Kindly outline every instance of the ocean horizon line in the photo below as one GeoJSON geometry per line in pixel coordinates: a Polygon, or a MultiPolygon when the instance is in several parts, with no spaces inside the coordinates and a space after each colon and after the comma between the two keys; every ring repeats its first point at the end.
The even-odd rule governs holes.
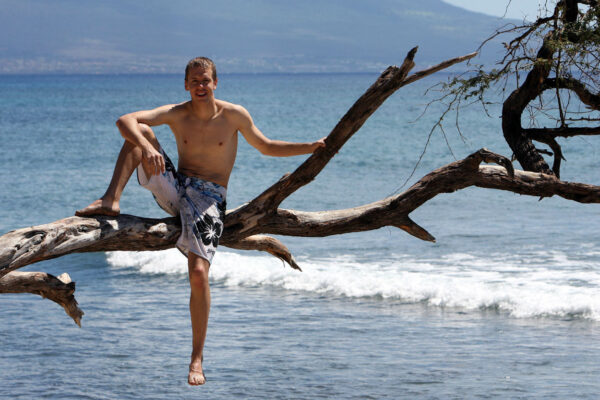
{"type": "MultiPolygon", "coordinates": [[[[182,72],[128,72],[121,73],[117,72],[84,72],[80,73],[76,72],[28,72],[0,73],[0,78],[15,77],[48,76],[105,76],[109,77],[122,76],[177,76],[185,74],[182,72]]],[[[326,71],[322,72],[308,71],[295,71],[283,72],[279,71],[267,72],[219,72],[218,76],[287,76],[316,75],[380,75],[384,70],[380,71],[326,71]]],[[[463,73],[468,71],[451,71],[447,72],[443,71],[437,72],[436,75],[450,75],[463,73]]]]}

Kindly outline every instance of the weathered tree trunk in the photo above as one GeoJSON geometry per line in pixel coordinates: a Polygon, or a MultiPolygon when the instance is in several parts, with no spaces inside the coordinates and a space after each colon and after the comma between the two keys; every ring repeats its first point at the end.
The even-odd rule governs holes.
{"type": "MultiPolygon", "coordinates": [[[[600,110],[600,95],[589,92],[583,83],[571,76],[559,76],[559,68],[561,61],[561,55],[557,41],[564,40],[577,44],[580,39],[579,34],[567,29],[567,35],[564,34],[565,27],[571,27],[576,24],[579,16],[579,4],[584,4],[593,8],[599,7],[597,1],[577,0],[558,1],[551,16],[538,19],[526,33],[516,38],[507,46],[508,53],[503,62],[516,47],[521,46],[523,41],[538,27],[550,23],[554,25],[545,34],[541,45],[533,61],[533,65],[522,84],[509,95],[503,103],[502,114],[502,129],[505,139],[524,170],[552,174],[560,178],[560,167],[563,156],[561,147],[555,139],[557,136],[598,135],[600,131],[587,128],[569,128],[565,122],[558,89],[566,89],[576,94],[581,102],[593,110],[600,110]],[[561,121],[561,128],[523,129],[521,121],[523,113],[528,105],[543,94],[547,90],[555,90],[561,121]],[[554,161],[551,169],[531,140],[547,144],[554,153],[554,161]],[[556,77],[548,78],[555,66],[556,77]]],[[[578,67],[577,75],[595,74],[595,72],[585,72],[586,65],[578,67]]],[[[517,61],[511,58],[508,63],[517,61]]],[[[515,72],[518,78],[518,68],[515,72]]],[[[597,59],[597,53],[593,57],[597,59]]],[[[593,67],[587,66],[593,71],[593,67]]]]}
{"type": "MultiPolygon", "coordinates": [[[[428,174],[403,193],[361,206],[342,210],[311,212],[279,209],[281,202],[298,189],[312,181],[351,136],[356,133],[373,112],[397,89],[439,70],[473,57],[476,53],[450,60],[407,77],[412,66],[415,48],[410,51],[401,67],[389,67],[343,117],[326,139],[326,147],[318,150],[292,173],[286,175],[250,202],[228,212],[224,221],[225,229],[220,244],[231,248],[266,251],[283,260],[293,267],[299,269],[290,251],[277,239],[264,235],[269,234],[315,237],[376,229],[385,226],[395,226],[422,240],[435,241],[434,237],[408,217],[411,212],[440,193],[449,193],[471,186],[505,190],[528,195],[549,197],[556,195],[579,202],[600,203],[600,187],[561,181],[552,175],[518,171],[514,171],[511,162],[506,158],[483,149],[462,160],[447,165],[428,174]],[[481,166],[481,162],[493,162],[501,166],[481,166]]],[[[47,288],[57,283],[50,278],[42,279],[46,288],[31,289],[31,284],[22,284],[24,278],[30,282],[32,278],[17,274],[16,269],[40,261],[58,257],[71,253],[122,250],[160,250],[174,247],[180,232],[178,218],[152,219],[126,215],[116,217],[100,216],[92,218],[70,217],[49,224],[15,230],[0,236],[0,282],[5,281],[3,292],[32,292],[45,295],[57,290],[47,288]]],[[[58,301],[79,324],[81,314],[70,291],[66,301],[58,301]]],[[[74,290],[74,284],[62,282],[67,285],[74,290]]]]}
{"type": "Polygon", "coordinates": [[[528,74],[524,82],[519,88],[515,89],[503,103],[502,114],[502,128],[505,139],[514,153],[516,158],[525,170],[552,174],[553,172],[534,146],[530,137],[526,135],[522,127],[521,118],[526,106],[543,92],[543,84],[550,71],[550,62],[554,52],[551,48],[548,42],[550,38],[546,38],[537,54],[538,61],[528,74]]]}

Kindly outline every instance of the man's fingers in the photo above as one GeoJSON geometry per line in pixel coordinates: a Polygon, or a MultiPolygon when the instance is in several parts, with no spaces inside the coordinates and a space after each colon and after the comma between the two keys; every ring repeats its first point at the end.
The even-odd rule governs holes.
{"type": "Polygon", "coordinates": [[[157,175],[157,170],[155,157],[154,156],[150,156],[148,161],[149,161],[150,166],[152,175],[157,175]]]}
{"type": "Polygon", "coordinates": [[[157,151],[153,152],[151,151],[143,156],[147,163],[151,171],[152,175],[158,175],[165,172],[166,168],[164,157],[157,151]]]}
{"type": "Polygon", "coordinates": [[[314,142],[314,146],[315,146],[313,151],[319,148],[327,147],[325,141],[326,137],[323,138],[318,140],[319,141],[314,142]]]}
{"type": "Polygon", "coordinates": [[[155,161],[156,175],[160,175],[162,172],[162,157],[160,156],[156,156],[155,161]]]}
{"type": "Polygon", "coordinates": [[[153,158],[153,166],[155,173],[155,175],[159,175],[163,173],[165,170],[164,158],[160,154],[156,154],[153,158]]]}

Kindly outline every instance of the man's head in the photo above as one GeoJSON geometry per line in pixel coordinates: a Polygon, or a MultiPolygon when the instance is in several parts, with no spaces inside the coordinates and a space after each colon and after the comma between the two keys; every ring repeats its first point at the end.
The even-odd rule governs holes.
{"type": "Polygon", "coordinates": [[[184,82],[185,86],[185,90],[189,91],[193,102],[214,102],[214,92],[217,87],[217,79],[216,68],[212,60],[205,57],[199,57],[191,60],[186,67],[186,74],[184,82]]]}
{"type": "Polygon", "coordinates": [[[216,81],[217,79],[217,72],[216,67],[213,61],[206,57],[196,57],[188,62],[185,71],[185,80],[187,81],[190,71],[195,68],[198,67],[208,70],[210,69],[212,73],[212,79],[216,81]]]}

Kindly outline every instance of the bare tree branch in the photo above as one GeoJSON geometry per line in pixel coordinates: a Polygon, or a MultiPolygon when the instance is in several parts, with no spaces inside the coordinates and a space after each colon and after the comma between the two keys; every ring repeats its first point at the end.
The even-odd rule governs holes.
{"type": "MultiPolygon", "coordinates": [[[[238,241],[239,233],[231,230],[223,236],[221,243],[228,247],[243,249],[255,249],[267,251],[294,266],[295,262],[286,247],[275,239],[257,234],[264,233],[309,237],[325,236],[376,229],[385,226],[395,226],[423,240],[435,241],[433,237],[409,218],[409,213],[439,194],[453,192],[471,186],[504,190],[526,195],[549,197],[556,195],[582,203],[600,203],[600,187],[579,183],[564,182],[551,175],[513,170],[512,163],[506,158],[483,149],[466,158],[447,165],[426,175],[405,192],[373,203],[345,210],[310,212],[280,209],[263,217],[261,224],[250,229],[252,236],[238,241]],[[495,162],[501,167],[480,166],[480,162],[495,162]]],[[[71,217],[48,224],[12,231],[0,237],[0,274],[5,274],[13,270],[35,262],[77,252],[124,250],[156,250],[174,247],[180,229],[174,218],[152,219],[121,215],[117,217],[103,217],[89,218],[71,217]]],[[[258,210],[256,215],[265,215],[264,210],[258,210]]]]}
{"type": "Polygon", "coordinates": [[[371,87],[357,100],[327,137],[326,142],[326,147],[318,150],[312,155],[291,174],[284,175],[280,180],[250,202],[232,212],[225,225],[225,232],[237,231],[241,234],[240,239],[248,235],[251,228],[257,226],[264,216],[275,211],[279,204],[286,198],[301,187],[311,182],[341,148],[388,97],[401,87],[418,80],[435,72],[473,57],[478,53],[473,53],[445,61],[437,65],[414,74],[406,78],[409,71],[414,65],[413,59],[417,50],[416,46],[408,54],[401,67],[388,67],[371,87]]]}
{"type": "Polygon", "coordinates": [[[253,235],[236,242],[230,242],[225,239],[221,243],[225,246],[241,250],[258,250],[267,252],[285,262],[293,268],[300,271],[301,269],[295,260],[288,248],[275,238],[265,235],[253,235]]]}
{"type": "Polygon", "coordinates": [[[544,89],[555,88],[568,89],[576,93],[580,100],[589,107],[594,110],[600,110],[600,95],[590,92],[583,83],[576,79],[571,77],[572,78],[546,78],[544,81],[544,89]]]}
{"type": "Polygon", "coordinates": [[[600,127],[567,127],[551,128],[533,128],[523,129],[523,132],[532,139],[538,141],[542,141],[546,138],[566,137],[583,136],[589,136],[600,135],[600,127]]]}
{"type": "Polygon", "coordinates": [[[51,300],[62,306],[67,314],[72,318],[77,325],[81,327],[81,318],[84,314],[74,297],[75,284],[66,273],[62,274],[58,277],[42,272],[27,272],[15,271],[0,277],[0,293],[32,293],[51,300]]]}
{"type": "Polygon", "coordinates": [[[177,218],[154,219],[137,217],[123,214],[117,218],[100,216],[93,218],[69,217],[49,224],[20,229],[9,232],[0,237],[0,277],[14,270],[33,263],[62,256],[70,253],[119,250],[159,250],[173,247],[180,233],[180,227],[177,218]]]}
{"type": "Polygon", "coordinates": [[[514,153],[515,156],[525,170],[547,173],[552,173],[552,172],[529,138],[522,133],[521,116],[527,105],[543,92],[542,83],[548,76],[554,51],[550,43],[551,35],[549,32],[545,37],[542,45],[537,54],[538,61],[529,72],[523,84],[513,91],[504,102],[502,110],[502,130],[506,141],[514,153]]]}

